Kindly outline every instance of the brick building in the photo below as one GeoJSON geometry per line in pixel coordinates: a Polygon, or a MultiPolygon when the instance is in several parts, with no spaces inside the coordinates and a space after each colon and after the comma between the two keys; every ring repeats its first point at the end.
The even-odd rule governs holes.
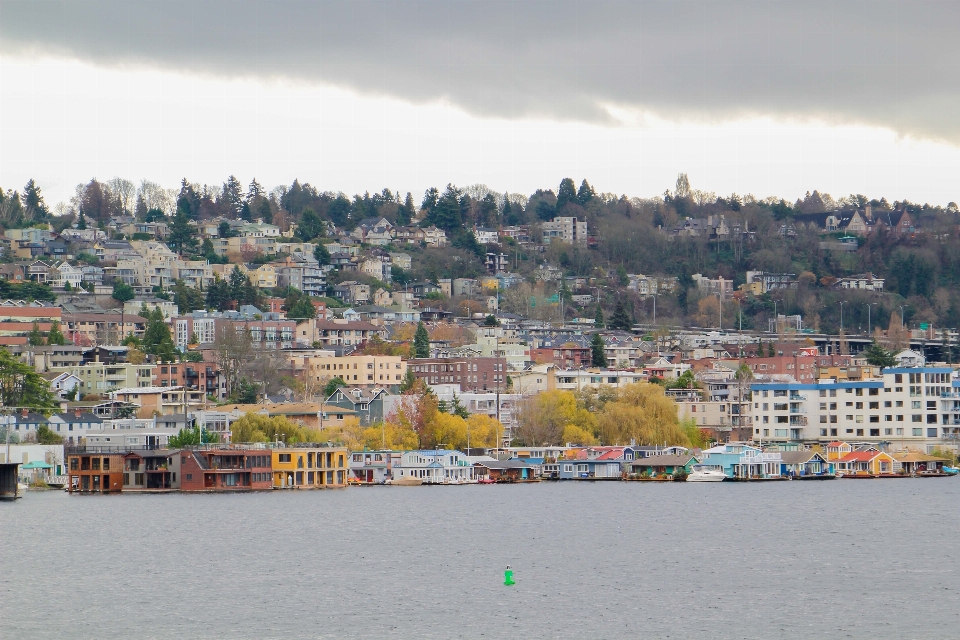
{"type": "Polygon", "coordinates": [[[476,391],[495,390],[499,385],[502,390],[506,388],[505,362],[504,358],[486,357],[475,357],[473,358],[421,358],[408,360],[407,366],[418,379],[422,379],[428,384],[456,384],[460,386],[461,391],[476,391]]]}
{"type": "Polygon", "coordinates": [[[266,449],[213,449],[209,450],[185,450],[180,452],[181,490],[186,492],[195,491],[218,492],[264,490],[272,488],[272,472],[271,451],[266,449]]]}

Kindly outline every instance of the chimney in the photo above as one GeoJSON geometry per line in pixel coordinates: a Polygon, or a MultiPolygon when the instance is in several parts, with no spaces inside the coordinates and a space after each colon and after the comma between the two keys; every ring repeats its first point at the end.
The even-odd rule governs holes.
{"type": "Polygon", "coordinates": [[[21,414],[23,418],[27,418],[28,416],[29,411],[27,408],[23,408],[21,412],[21,414]]]}
{"type": "Polygon", "coordinates": [[[76,418],[80,418],[82,413],[82,411],[80,408],[76,408],[74,413],[76,418]]]}

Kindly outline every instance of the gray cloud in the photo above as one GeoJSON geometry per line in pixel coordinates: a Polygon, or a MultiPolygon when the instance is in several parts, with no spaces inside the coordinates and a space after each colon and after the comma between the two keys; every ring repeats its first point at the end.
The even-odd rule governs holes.
{"type": "Polygon", "coordinates": [[[610,118],[600,104],[610,102],[647,108],[666,116],[720,119],[753,114],[810,117],[887,126],[901,133],[960,142],[960,120],[955,115],[960,89],[960,61],[953,33],[960,22],[960,4],[955,2],[861,1],[684,1],[525,0],[269,1],[177,0],[0,0],[0,51],[59,53],[102,64],[144,63],[167,68],[232,76],[280,77],[337,84],[368,93],[391,95],[414,101],[445,99],[471,112],[504,117],[543,116],[599,122],[610,118]]]}

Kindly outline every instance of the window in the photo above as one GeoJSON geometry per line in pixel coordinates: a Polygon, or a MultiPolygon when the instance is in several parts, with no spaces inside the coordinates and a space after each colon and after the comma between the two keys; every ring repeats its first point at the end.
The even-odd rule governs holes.
{"type": "Polygon", "coordinates": [[[185,475],[185,479],[189,481],[192,480],[192,474],[190,473],[186,474],[185,475]]]}
{"type": "Polygon", "coordinates": [[[873,437],[878,437],[880,434],[880,429],[870,429],[870,436],[873,437]]]}
{"type": "Polygon", "coordinates": [[[826,391],[825,389],[821,389],[819,392],[819,396],[822,397],[826,397],[826,391]]]}
{"type": "Polygon", "coordinates": [[[825,437],[826,435],[827,437],[827,429],[820,429],[820,435],[825,437]]]}
{"type": "Polygon", "coordinates": [[[788,423],[788,416],[777,416],[775,421],[779,424],[784,424],[788,423]]]}
{"type": "Polygon", "coordinates": [[[863,436],[864,434],[864,430],[862,429],[857,429],[856,431],[856,435],[859,436],[863,436]]]}
{"type": "Polygon", "coordinates": [[[937,428],[928,428],[927,431],[927,437],[930,438],[936,438],[937,436],[937,428]]]}
{"type": "Polygon", "coordinates": [[[78,470],[79,466],[79,459],[77,458],[71,458],[70,463],[70,469],[74,471],[78,470]]]}
{"type": "Polygon", "coordinates": [[[880,420],[879,416],[869,416],[869,422],[872,423],[878,423],[880,420]]]}
{"type": "Polygon", "coordinates": [[[938,420],[937,419],[937,414],[928,414],[927,417],[927,421],[926,419],[927,424],[936,424],[938,420]]]}
{"type": "Polygon", "coordinates": [[[936,401],[927,401],[927,410],[937,410],[936,401]]]}
{"type": "Polygon", "coordinates": [[[853,433],[853,429],[848,429],[850,428],[844,430],[846,434],[851,434],[853,433]]]}
{"type": "Polygon", "coordinates": [[[895,380],[894,378],[895,383],[899,383],[898,384],[903,382],[903,375],[901,374],[895,374],[895,380]]]}
{"type": "Polygon", "coordinates": [[[762,423],[765,424],[769,423],[769,416],[764,415],[762,418],[762,423]]]}
{"type": "Polygon", "coordinates": [[[879,402],[870,402],[869,405],[869,409],[879,409],[879,402]]]}
{"type": "Polygon", "coordinates": [[[900,408],[901,408],[904,406],[903,401],[896,401],[895,403],[895,407],[900,408]]]}
{"type": "Polygon", "coordinates": [[[856,418],[856,422],[858,423],[862,423],[863,421],[863,416],[861,415],[857,415],[856,418]]]}
{"type": "Polygon", "coordinates": [[[787,437],[787,430],[785,429],[776,429],[775,432],[775,437],[787,437]]]}
{"type": "Polygon", "coordinates": [[[281,463],[287,463],[291,462],[291,454],[284,454],[280,453],[282,454],[278,454],[278,461],[281,463]]]}
{"type": "Polygon", "coordinates": [[[829,410],[833,411],[837,410],[837,403],[830,403],[829,408],[829,410]]]}
{"type": "Polygon", "coordinates": [[[896,417],[896,421],[901,422],[905,421],[904,420],[904,416],[902,415],[897,415],[896,417]]]}
{"type": "Polygon", "coordinates": [[[884,408],[890,408],[892,405],[891,401],[884,401],[884,408]]]}
{"type": "Polygon", "coordinates": [[[922,428],[913,428],[912,431],[912,435],[915,436],[922,436],[922,428]]]}
{"type": "Polygon", "coordinates": [[[883,420],[888,422],[893,420],[893,416],[891,415],[885,415],[883,420]]]}
{"type": "MultiPolygon", "coordinates": [[[[827,423],[828,417],[825,415],[820,415],[819,418],[819,422],[822,423],[827,423]]],[[[822,434],[825,435],[827,434],[822,434]]]]}
{"type": "Polygon", "coordinates": [[[922,415],[917,414],[913,414],[911,417],[911,422],[918,423],[922,422],[922,415]]]}
{"type": "Polygon", "coordinates": [[[904,432],[903,428],[896,428],[895,433],[896,431],[896,435],[900,435],[902,436],[904,432]]]}
{"type": "Polygon", "coordinates": [[[838,422],[838,416],[834,415],[831,415],[830,418],[830,423],[834,424],[838,422]]]}
{"type": "Polygon", "coordinates": [[[879,395],[879,389],[877,388],[870,388],[868,391],[868,395],[873,396],[875,396],[879,395]]]}
{"type": "Polygon", "coordinates": [[[863,396],[863,389],[861,388],[857,388],[855,391],[855,395],[858,396],[863,396]]]}
{"type": "Polygon", "coordinates": [[[856,402],[855,408],[858,410],[862,410],[864,407],[864,403],[862,402],[856,402]]]}
{"type": "Polygon", "coordinates": [[[838,434],[838,430],[835,428],[831,428],[830,431],[830,435],[833,436],[837,436],[838,434]]]}

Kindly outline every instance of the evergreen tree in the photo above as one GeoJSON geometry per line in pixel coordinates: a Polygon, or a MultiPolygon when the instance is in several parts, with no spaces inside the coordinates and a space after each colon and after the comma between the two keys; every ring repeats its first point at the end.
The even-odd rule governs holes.
{"type": "Polygon", "coordinates": [[[594,333],[591,342],[591,366],[604,368],[607,367],[607,361],[605,353],[605,344],[602,336],[598,333],[594,333]]]}
{"type": "Polygon", "coordinates": [[[258,210],[258,217],[262,219],[265,224],[272,224],[273,218],[273,212],[269,200],[265,199],[261,200],[258,210]]]}
{"type": "Polygon", "coordinates": [[[249,185],[246,200],[249,203],[253,203],[260,198],[262,198],[266,196],[264,189],[260,183],[254,178],[249,185]]]}
{"type": "Polygon", "coordinates": [[[176,359],[176,349],[172,341],[170,330],[166,323],[162,312],[159,307],[155,307],[153,311],[148,314],[148,319],[142,342],[144,352],[155,355],[160,361],[171,362],[176,359]]]}
{"type": "Polygon", "coordinates": [[[49,216],[49,211],[37,186],[32,177],[25,186],[24,191],[21,197],[24,210],[27,216],[36,222],[45,221],[49,216]]]}
{"type": "Polygon", "coordinates": [[[138,193],[136,198],[136,202],[134,212],[135,217],[140,220],[145,220],[148,210],[144,197],[142,193],[138,193]]]}
{"type": "Polygon", "coordinates": [[[177,209],[178,213],[182,210],[185,216],[189,219],[197,219],[199,215],[201,199],[191,184],[184,178],[181,184],[181,188],[177,200],[177,209]]]}
{"type": "Polygon", "coordinates": [[[116,300],[122,303],[134,299],[136,295],[132,287],[119,279],[115,279],[113,285],[113,291],[111,297],[116,300]]]}
{"type": "Polygon", "coordinates": [[[302,296],[287,312],[287,318],[293,320],[299,321],[304,320],[316,318],[316,308],[312,303],[309,296],[302,296]]]}
{"type": "Polygon", "coordinates": [[[764,349],[764,344],[762,338],[758,339],[757,357],[763,357],[765,352],[764,349]]]}
{"type": "Polygon", "coordinates": [[[461,194],[459,190],[451,184],[449,184],[432,209],[428,209],[427,218],[427,222],[436,226],[446,231],[451,231],[458,229],[462,226],[461,207],[461,194]]]}
{"type": "Polygon", "coordinates": [[[31,330],[28,335],[28,344],[31,346],[40,346],[44,344],[44,338],[42,333],[37,322],[34,322],[31,330]]]}
{"type": "Polygon", "coordinates": [[[578,202],[575,184],[571,178],[564,178],[560,183],[557,195],[557,202],[555,208],[556,212],[561,212],[564,206],[569,203],[577,203],[578,202]]]}
{"type": "Polygon", "coordinates": [[[895,366],[898,362],[893,352],[889,351],[874,340],[863,352],[863,355],[866,356],[868,364],[882,368],[889,368],[895,366]]]}
{"type": "Polygon", "coordinates": [[[316,244],[314,251],[314,256],[317,260],[320,265],[328,265],[331,261],[331,257],[326,247],[322,244],[316,244]]]}
{"type": "Polygon", "coordinates": [[[244,202],[242,186],[239,181],[235,176],[231,175],[223,185],[219,199],[219,203],[224,213],[235,218],[240,218],[243,210],[243,206],[244,202]]]}
{"type": "Polygon", "coordinates": [[[324,388],[324,397],[328,398],[336,392],[338,388],[344,387],[348,386],[341,376],[336,376],[327,382],[324,388]]]}
{"type": "Polygon", "coordinates": [[[79,215],[76,228],[79,230],[86,230],[87,226],[86,219],[83,211],[81,210],[79,213],[79,215]]]}
{"type": "Polygon", "coordinates": [[[430,342],[429,335],[425,326],[421,320],[418,324],[414,338],[414,356],[417,358],[428,358],[430,354],[430,342]]]}
{"type": "Polygon", "coordinates": [[[577,200],[581,206],[585,206],[589,202],[597,195],[591,185],[584,178],[577,193],[577,200]]]}
{"type": "Polygon", "coordinates": [[[248,222],[252,222],[253,218],[250,206],[247,202],[243,202],[241,206],[239,217],[241,219],[248,222]]]}
{"type": "Polygon", "coordinates": [[[171,249],[176,251],[182,256],[186,253],[192,253],[197,248],[197,240],[193,229],[189,224],[189,217],[187,211],[182,207],[178,207],[177,212],[173,219],[168,238],[168,244],[171,249]]]}
{"type": "Polygon", "coordinates": [[[206,294],[206,306],[211,309],[222,311],[226,310],[230,305],[232,298],[229,283],[223,280],[216,274],[214,281],[208,288],[206,294]]]}
{"type": "Polygon", "coordinates": [[[769,343],[768,344],[768,349],[767,356],[770,357],[775,357],[776,353],[775,348],[773,342],[769,343]]]}
{"type": "Polygon", "coordinates": [[[187,314],[195,310],[200,310],[204,309],[204,298],[203,294],[200,290],[187,286],[183,281],[178,279],[174,286],[174,301],[178,308],[180,314],[187,314]]]}
{"type": "Polygon", "coordinates": [[[308,208],[303,211],[300,222],[297,227],[296,234],[303,242],[308,242],[320,236],[324,235],[324,224],[312,209],[308,208]]]}
{"type": "Polygon", "coordinates": [[[47,337],[47,344],[52,345],[66,345],[66,340],[60,328],[59,321],[53,320],[51,324],[51,327],[47,337]]]}
{"type": "Polygon", "coordinates": [[[608,324],[609,329],[618,329],[628,331],[632,330],[632,320],[622,302],[623,301],[618,301],[613,314],[608,324]]]}
{"type": "Polygon", "coordinates": [[[596,307],[595,320],[595,326],[598,328],[605,328],[605,320],[603,311],[602,307],[599,302],[596,307]]]}
{"type": "Polygon", "coordinates": [[[416,213],[413,199],[411,193],[407,192],[404,204],[398,207],[397,216],[397,224],[403,226],[409,225],[416,213]]]}

